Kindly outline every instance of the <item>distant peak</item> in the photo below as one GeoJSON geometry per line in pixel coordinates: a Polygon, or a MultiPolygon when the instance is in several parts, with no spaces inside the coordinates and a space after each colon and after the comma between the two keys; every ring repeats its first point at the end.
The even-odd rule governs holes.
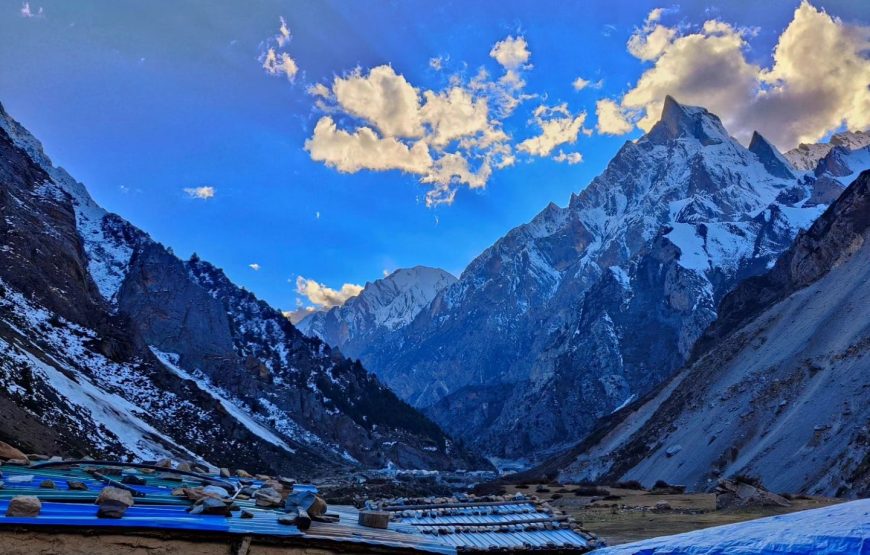
{"type": "Polygon", "coordinates": [[[655,142],[666,142],[683,137],[693,137],[705,145],[720,143],[728,139],[728,135],[717,116],[708,112],[705,108],[681,104],[671,96],[666,95],[664,102],[660,120],[649,132],[648,137],[655,142]]]}
{"type": "Polygon", "coordinates": [[[778,177],[790,179],[795,177],[790,164],[782,155],[774,145],[768,141],[758,132],[754,130],[748,149],[757,156],[758,159],[771,175],[778,177]]]}

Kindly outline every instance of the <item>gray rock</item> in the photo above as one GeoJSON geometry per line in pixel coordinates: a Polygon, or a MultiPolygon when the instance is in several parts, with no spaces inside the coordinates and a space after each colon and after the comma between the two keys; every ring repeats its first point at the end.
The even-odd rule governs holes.
{"type": "Polygon", "coordinates": [[[31,496],[15,496],[10,501],[5,514],[8,517],[34,517],[38,516],[41,510],[41,502],[37,497],[31,496]]]}

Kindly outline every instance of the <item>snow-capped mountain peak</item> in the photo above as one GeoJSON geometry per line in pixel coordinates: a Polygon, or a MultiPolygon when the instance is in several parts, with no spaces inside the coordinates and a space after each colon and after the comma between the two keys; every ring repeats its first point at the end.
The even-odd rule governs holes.
{"type": "Polygon", "coordinates": [[[438,293],[457,281],[456,277],[444,270],[422,266],[415,267],[396,270],[384,278],[366,284],[362,292],[342,305],[323,312],[315,312],[304,319],[296,326],[305,334],[317,337],[334,346],[340,347],[347,355],[355,356],[354,344],[348,344],[351,338],[357,339],[391,332],[410,323],[435,297],[438,293]]]}

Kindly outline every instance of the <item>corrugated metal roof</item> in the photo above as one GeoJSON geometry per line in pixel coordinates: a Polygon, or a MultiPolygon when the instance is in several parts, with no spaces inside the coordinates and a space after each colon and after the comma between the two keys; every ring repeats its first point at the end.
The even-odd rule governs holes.
{"type": "Polygon", "coordinates": [[[523,496],[508,498],[489,497],[477,498],[463,496],[457,499],[392,500],[370,504],[374,507],[392,512],[394,520],[399,524],[412,527],[420,534],[431,536],[438,541],[464,551],[480,551],[494,549],[524,550],[522,549],[588,552],[597,546],[594,536],[578,528],[570,518],[555,511],[545,503],[523,496]]]}
{"type": "MultiPolygon", "coordinates": [[[[289,542],[334,542],[371,545],[379,548],[449,554],[459,551],[500,549],[521,550],[588,551],[595,547],[594,537],[579,529],[569,518],[536,499],[519,496],[510,499],[490,497],[482,498],[395,500],[373,503],[370,507],[390,511],[392,519],[387,530],[362,527],[358,523],[359,511],[352,507],[329,507],[329,513],[339,516],[338,522],[315,522],[305,531],[278,522],[283,510],[258,508],[252,499],[235,498],[236,505],[252,514],[254,518],[241,518],[238,510],[229,517],[188,513],[191,501],[171,493],[179,487],[192,488],[212,482],[218,478],[204,475],[170,475],[160,471],[123,469],[84,463],[68,467],[2,466],[4,487],[0,489],[0,514],[5,514],[10,498],[19,495],[35,495],[44,503],[37,518],[13,518],[0,516],[0,531],[5,526],[42,528],[52,531],[64,528],[104,529],[134,534],[136,530],[160,530],[254,536],[289,542]],[[119,519],[97,519],[96,497],[107,484],[122,486],[134,492],[135,504],[119,519]],[[119,484],[123,472],[145,480],[145,485],[119,484]],[[84,491],[68,490],[70,481],[83,482],[88,489],[84,491]],[[54,481],[54,489],[40,488],[44,480],[54,481]]],[[[262,487],[262,480],[230,478],[223,483],[235,493],[245,486],[262,487]]],[[[295,484],[293,490],[317,491],[315,486],[295,484]]]]}

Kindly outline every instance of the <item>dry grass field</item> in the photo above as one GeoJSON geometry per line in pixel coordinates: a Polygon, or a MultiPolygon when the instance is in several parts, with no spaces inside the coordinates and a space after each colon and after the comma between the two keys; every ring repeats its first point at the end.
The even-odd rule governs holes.
{"type": "Polygon", "coordinates": [[[653,537],[681,533],[704,528],[825,506],[843,501],[838,499],[800,496],[793,499],[791,507],[766,507],[739,509],[716,510],[715,494],[706,493],[662,494],[639,490],[603,487],[601,492],[593,492],[582,486],[529,484],[525,485],[510,485],[505,488],[509,493],[520,492],[537,496],[576,519],[582,526],[605,540],[609,546],[653,537]],[[664,502],[671,508],[656,508],[656,504],[664,502]]]}

